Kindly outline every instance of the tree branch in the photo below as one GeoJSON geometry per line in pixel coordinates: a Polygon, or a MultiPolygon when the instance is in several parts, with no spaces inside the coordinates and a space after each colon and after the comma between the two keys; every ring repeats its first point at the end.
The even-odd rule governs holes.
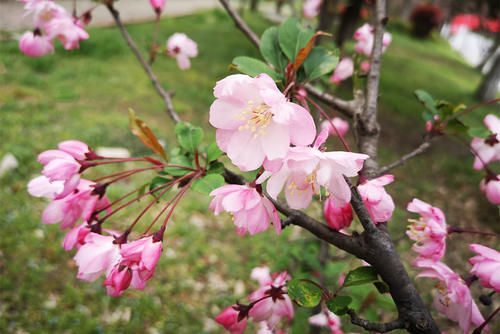
{"type": "Polygon", "coordinates": [[[431,143],[432,137],[428,135],[426,135],[423,142],[415,149],[411,152],[403,156],[397,160],[379,169],[375,176],[380,176],[397,167],[404,164],[407,161],[425,152],[431,147],[431,143]]]}
{"type": "Polygon", "coordinates": [[[229,0],[219,0],[222,5],[231,17],[233,20],[238,29],[239,29],[243,32],[256,48],[259,48],[260,44],[260,40],[258,36],[251,30],[241,17],[230,5],[228,1],[229,0]]]}
{"type": "Polygon", "coordinates": [[[180,119],[173,107],[172,99],[170,94],[165,91],[159,82],[155,74],[138,49],[133,40],[126,29],[121,21],[120,16],[118,11],[113,7],[112,2],[105,5],[110,12],[122,34],[125,40],[128,45],[132,50],[140,63],[152,82],[155,88],[159,95],[163,98],[166,105],[168,115],[175,123],[179,123],[180,119]]]}
{"type": "Polygon", "coordinates": [[[403,321],[399,319],[386,323],[374,323],[370,321],[363,319],[359,318],[356,313],[353,309],[349,309],[347,313],[349,314],[352,323],[365,329],[365,330],[374,331],[381,333],[385,333],[397,329],[402,329],[406,327],[403,321]]]}

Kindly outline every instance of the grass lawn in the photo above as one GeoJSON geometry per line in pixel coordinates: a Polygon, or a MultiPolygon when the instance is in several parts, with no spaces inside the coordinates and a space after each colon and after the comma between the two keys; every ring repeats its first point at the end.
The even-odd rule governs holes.
{"type": "MultiPolygon", "coordinates": [[[[309,234],[297,228],[287,228],[279,238],[271,230],[253,237],[237,237],[229,215],[215,216],[208,210],[209,198],[190,192],[170,221],[162,256],[155,274],[144,291],[129,290],[120,298],[107,297],[101,280],[90,284],[75,279],[77,269],[72,259],[60,246],[65,233],[54,225],[44,225],[39,217],[47,202],[30,197],[26,191],[26,184],[42,170],[35,157],[41,152],[55,147],[59,141],[73,138],[87,142],[91,147],[106,146],[126,147],[136,156],[150,153],[128,129],[128,109],[132,108],[171,149],[175,146],[172,123],[166,116],[163,103],[115,28],[89,29],[91,38],[81,44],[81,49],[69,52],[58,48],[55,55],[34,59],[23,56],[18,50],[16,41],[6,38],[0,40],[0,157],[11,151],[19,161],[20,167],[0,178],[0,333],[219,333],[222,329],[211,319],[236,299],[243,301],[257,286],[248,279],[252,267],[267,264],[275,271],[287,270],[298,278],[315,276],[321,268],[316,258],[319,246],[309,234]]],[[[388,163],[418,145],[425,124],[420,116],[421,107],[411,93],[422,87],[435,97],[455,103],[475,104],[472,94],[480,79],[479,73],[467,65],[442,40],[416,41],[403,29],[393,29],[393,42],[384,56],[381,82],[380,115],[383,126],[382,134],[381,165],[388,163]]],[[[409,250],[410,243],[404,236],[408,216],[404,209],[413,196],[442,207],[450,225],[500,231],[498,210],[487,203],[477,187],[482,175],[472,170],[472,158],[465,147],[444,138],[424,157],[416,159],[394,171],[396,182],[387,189],[394,196],[398,209],[389,225],[407,264],[414,256],[409,250]]],[[[213,140],[214,132],[207,126],[209,107],[213,100],[212,90],[216,81],[228,75],[228,66],[234,56],[243,55],[258,57],[258,53],[222,11],[211,11],[185,17],[163,20],[160,25],[160,40],[164,40],[174,32],[184,32],[198,43],[199,54],[188,71],[179,71],[174,58],[159,57],[153,66],[164,87],[175,90],[174,105],[181,117],[206,128],[205,136],[213,140]]],[[[353,294],[367,296],[364,317],[389,321],[394,315],[391,299],[380,295],[373,302],[374,288],[351,289],[353,294]]],[[[472,254],[460,249],[464,242],[480,241],[472,237],[454,236],[449,241],[448,262],[462,274],[469,270],[465,259],[472,254]]],[[[332,248],[330,252],[333,258],[325,269],[328,284],[334,286],[339,272],[357,266],[359,262],[332,248]]],[[[154,25],[147,23],[127,26],[142,50],[148,49],[154,25]]],[[[110,189],[110,197],[115,198],[141,184],[141,179],[136,179],[110,189]]],[[[298,309],[293,333],[304,333],[310,310],[298,309]]],[[[123,230],[130,222],[129,211],[117,215],[109,227],[123,230]]],[[[249,23],[260,34],[270,23],[260,17],[248,16],[249,23]]],[[[485,107],[470,119],[478,125],[487,112],[499,112],[493,107],[485,107]]],[[[320,219],[319,203],[311,210],[320,219]]],[[[345,331],[355,331],[356,327],[344,326],[345,331]]],[[[486,240],[485,244],[493,247],[495,240],[486,240]]],[[[444,330],[453,323],[441,322],[444,330]]],[[[423,288],[432,287],[426,282],[420,282],[423,288]]],[[[485,316],[492,309],[483,307],[485,316]]],[[[109,166],[104,172],[118,170],[109,166]]]]}

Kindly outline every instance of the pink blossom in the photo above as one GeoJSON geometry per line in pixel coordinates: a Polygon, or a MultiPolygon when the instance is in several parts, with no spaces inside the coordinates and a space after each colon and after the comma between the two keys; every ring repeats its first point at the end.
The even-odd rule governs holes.
{"type": "Polygon", "coordinates": [[[260,286],[264,286],[272,284],[273,281],[270,274],[270,270],[268,266],[263,266],[261,267],[257,267],[252,270],[251,274],[251,278],[258,281],[260,286]]]}
{"type": "Polygon", "coordinates": [[[351,58],[346,57],[341,60],[336,67],[334,72],[332,76],[330,77],[329,81],[333,83],[338,84],[342,81],[352,76],[354,71],[354,66],[353,62],[351,58]]]}
{"type": "Polygon", "coordinates": [[[77,278],[86,281],[93,282],[99,278],[103,274],[108,274],[120,260],[120,250],[118,245],[112,242],[116,239],[111,236],[105,236],[91,232],[85,237],[85,244],[81,246],[74,258],[76,263],[79,268],[77,278]]]}
{"type": "Polygon", "coordinates": [[[103,209],[109,205],[109,200],[105,195],[101,196],[96,189],[96,183],[82,179],[75,190],[64,198],[54,200],[47,206],[42,215],[42,220],[47,224],[53,224],[61,222],[61,229],[71,228],[75,224],[77,220],[81,218],[85,221],[90,221],[95,210],[103,209]]]}
{"type": "Polygon", "coordinates": [[[80,174],[81,164],[77,161],[68,153],[58,150],[50,150],[42,152],[38,157],[38,161],[44,166],[42,173],[50,182],[59,181],[64,181],[64,189],[58,193],[56,199],[63,198],[76,189],[80,181],[80,174]]]}
{"type": "Polygon", "coordinates": [[[265,158],[271,160],[285,157],[291,143],[295,145],[308,145],[313,142],[316,131],[314,122],[308,111],[296,104],[287,101],[286,97],[280,92],[275,83],[267,74],[261,74],[254,78],[246,75],[236,74],[227,77],[217,83],[213,94],[217,98],[210,107],[210,124],[217,128],[216,137],[217,142],[222,151],[226,152],[231,161],[243,171],[253,170],[261,166],[265,158]]]}
{"type": "Polygon", "coordinates": [[[38,29],[33,32],[29,31],[24,33],[21,38],[19,44],[19,49],[26,55],[32,57],[38,57],[43,56],[49,53],[53,53],[54,51],[53,43],[52,39],[46,36],[42,36],[38,29]]]}
{"type": "Polygon", "coordinates": [[[303,5],[303,13],[305,17],[311,19],[317,16],[319,13],[322,1],[323,0],[306,0],[303,5]]]}
{"type": "Polygon", "coordinates": [[[176,57],[178,64],[179,68],[183,70],[190,68],[190,62],[189,58],[198,56],[197,44],[192,40],[188,38],[186,34],[182,33],[174,33],[167,41],[167,53],[169,56],[176,57]]]}
{"type": "Polygon", "coordinates": [[[64,188],[64,181],[50,181],[46,176],[40,175],[29,182],[27,186],[29,194],[35,197],[43,197],[47,198],[52,199],[56,198],[62,192],[64,188]]]}
{"type": "Polygon", "coordinates": [[[390,219],[395,208],[395,206],[391,196],[385,191],[384,186],[393,182],[394,178],[393,175],[387,174],[375,179],[367,180],[358,186],[358,190],[369,213],[374,223],[385,222],[390,219]]]}
{"type": "Polygon", "coordinates": [[[40,29],[45,29],[46,25],[51,22],[54,18],[61,17],[66,17],[71,18],[70,14],[61,6],[50,0],[34,0],[32,1],[26,1],[24,8],[26,12],[25,16],[29,15],[33,15],[33,27],[40,29]]]}
{"type": "Polygon", "coordinates": [[[78,249],[85,244],[85,240],[86,236],[90,233],[90,228],[87,223],[88,222],[84,222],[73,228],[70,232],[68,232],[63,241],[62,245],[65,250],[68,251],[74,248],[78,249]]]}
{"type": "Polygon", "coordinates": [[[79,47],[79,41],[85,40],[89,38],[88,34],[77,21],[76,23],[73,18],[68,16],[61,16],[53,19],[47,24],[45,28],[48,36],[51,38],[57,37],[60,41],[64,48],[64,49],[69,50],[74,49],[79,47]]]}
{"type": "Polygon", "coordinates": [[[362,61],[360,65],[361,70],[365,72],[368,72],[370,68],[370,62],[365,60],[366,61],[362,61]]]}
{"type": "Polygon", "coordinates": [[[479,325],[483,323],[484,319],[471,296],[469,288],[459,275],[452,271],[448,266],[441,262],[437,262],[431,259],[427,259],[421,258],[414,262],[414,265],[423,270],[417,277],[427,277],[436,279],[440,281],[436,286],[438,292],[434,298],[434,305],[436,309],[450,319],[454,321],[458,322],[464,333],[468,333],[472,323],[479,325]]]}
{"type": "MultiPolygon", "coordinates": [[[[374,39],[373,28],[370,24],[366,23],[359,28],[358,28],[354,34],[354,38],[357,42],[354,48],[356,52],[370,56],[373,48],[374,39]]],[[[382,52],[385,52],[386,48],[390,44],[392,40],[392,36],[386,31],[383,36],[382,47],[382,52]]]]}
{"type": "Polygon", "coordinates": [[[119,265],[128,267],[131,271],[132,276],[130,285],[136,289],[144,289],[146,281],[152,277],[156,266],[162,251],[162,242],[158,240],[155,240],[153,236],[149,236],[135,241],[122,244],[120,251],[122,258],[119,265]]]}
{"type": "Polygon", "coordinates": [[[337,131],[333,128],[329,120],[326,120],[321,123],[321,128],[324,129],[328,129],[329,134],[334,136],[338,136],[337,132],[338,131],[341,136],[345,135],[349,129],[349,123],[341,118],[339,117],[334,117],[331,121],[336,129],[337,131]]]}
{"type": "MultiPolygon", "coordinates": [[[[281,317],[287,317],[291,319],[293,318],[294,314],[292,302],[287,294],[282,294],[277,298],[270,297],[256,303],[249,311],[249,316],[256,322],[266,321],[267,325],[272,328],[277,324],[281,317]]],[[[261,287],[250,295],[249,299],[251,302],[256,301],[268,295],[272,294],[272,290],[282,289],[280,291],[286,291],[285,283],[288,278],[287,272],[281,272],[271,284],[261,287]]]]}
{"type": "Polygon", "coordinates": [[[336,314],[326,309],[319,313],[308,318],[308,322],[312,325],[322,327],[326,327],[330,329],[332,334],[343,334],[343,331],[341,329],[341,322],[339,317],[336,314]]]}
{"type": "Polygon", "coordinates": [[[153,8],[157,13],[161,13],[165,5],[165,0],[150,0],[150,3],[153,8]]]}
{"type": "Polygon", "coordinates": [[[263,165],[267,169],[256,182],[261,183],[268,179],[266,190],[274,200],[285,186],[285,197],[289,206],[295,209],[305,209],[311,201],[314,194],[319,194],[321,186],[326,188],[335,206],[342,207],[350,201],[351,195],[350,189],[343,176],[351,177],[356,176],[368,155],[348,152],[323,152],[318,149],[325,141],[327,137],[327,132],[325,128],[318,136],[313,147],[291,147],[284,160],[268,161],[263,165]]]}
{"type": "Polygon", "coordinates": [[[473,167],[477,170],[483,169],[484,165],[494,161],[500,160],[500,118],[492,114],[488,114],[484,119],[485,126],[494,134],[485,139],[479,138],[473,138],[471,143],[471,147],[476,156],[473,167]]]}
{"type": "Polygon", "coordinates": [[[500,205],[500,174],[496,175],[491,174],[493,175],[489,175],[484,179],[482,180],[480,184],[480,188],[486,195],[486,196],[491,203],[496,205],[500,205]]]}
{"type": "Polygon", "coordinates": [[[438,207],[434,207],[416,198],[408,204],[407,209],[408,211],[420,214],[421,218],[419,220],[411,221],[414,223],[409,226],[409,230],[406,232],[409,238],[418,242],[411,248],[419,254],[419,258],[428,258],[438,262],[444,255],[446,248],[447,224],[443,213],[438,207]]]}
{"type": "Polygon", "coordinates": [[[340,208],[336,207],[333,202],[328,198],[325,203],[324,208],[324,215],[329,227],[337,231],[338,231],[346,227],[349,227],[353,219],[353,214],[352,209],[349,203],[344,206],[340,208]]]}
{"type": "Polygon", "coordinates": [[[478,244],[470,244],[470,249],[479,255],[469,258],[469,263],[473,265],[473,267],[470,272],[480,278],[480,284],[486,288],[491,288],[500,294],[500,252],[478,244]]]}
{"type": "Polygon", "coordinates": [[[245,185],[226,185],[211,191],[210,196],[215,196],[210,205],[210,209],[217,215],[224,211],[230,212],[233,216],[237,234],[241,236],[245,235],[247,231],[252,235],[265,231],[269,225],[269,221],[272,221],[276,232],[279,235],[281,231],[281,225],[279,217],[275,208],[269,200],[258,193],[256,189],[245,185]]]}
{"type": "Polygon", "coordinates": [[[115,297],[121,296],[125,290],[129,287],[132,280],[132,273],[129,267],[119,265],[115,265],[112,269],[107,276],[104,282],[103,281],[103,286],[106,286],[108,295],[115,297]]]}
{"type": "Polygon", "coordinates": [[[80,141],[74,140],[69,140],[61,142],[58,145],[59,150],[60,150],[69,154],[75,159],[78,160],[84,160],[87,158],[87,154],[91,152],[90,148],[87,144],[80,141]]]}
{"type": "Polygon", "coordinates": [[[238,314],[240,313],[233,308],[238,306],[234,305],[227,308],[217,316],[215,317],[215,321],[223,326],[227,330],[232,334],[239,334],[243,333],[246,327],[247,323],[247,319],[245,318],[238,322],[238,314]]]}

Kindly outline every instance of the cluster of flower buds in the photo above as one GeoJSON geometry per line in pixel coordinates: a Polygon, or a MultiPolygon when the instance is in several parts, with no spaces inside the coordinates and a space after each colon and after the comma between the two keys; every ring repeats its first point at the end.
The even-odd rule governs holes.
{"type": "Polygon", "coordinates": [[[473,167],[477,170],[485,169],[486,175],[480,184],[480,189],[483,191],[490,202],[496,205],[500,205],[500,174],[496,174],[487,167],[492,162],[500,160],[500,118],[491,114],[484,117],[484,122],[487,128],[491,131],[491,135],[484,139],[482,138],[473,138],[471,144],[471,149],[475,155],[475,159],[473,167]]]}
{"type": "Polygon", "coordinates": [[[83,28],[82,22],[76,17],[71,16],[63,7],[50,0],[18,0],[25,4],[24,8],[27,15],[33,15],[33,22],[34,30],[26,32],[22,35],[19,44],[20,50],[25,54],[32,57],[39,57],[54,52],[54,39],[58,38],[65,49],[70,50],[79,47],[79,42],[89,38],[88,34],[83,28]]]}
{"type": "Polygon", "coordinates": [[[260,324],[261,328],[258,333],[274,333],[276,326],[283,316],[293,320],[294,312],[291,300],[287,294],[286,281],[290,279],[289,275],[285,272],[270,274],[269,267],[260,267],[254,268],[251,274],[251,278],[259,282],[260,287],[249,296],[250,303],[246,305],[238,303],[225,309],[222,313],[215,317],[216,321],[232,334],[239,334],[243,333],[246,327],[248,318],[260,324]]]}

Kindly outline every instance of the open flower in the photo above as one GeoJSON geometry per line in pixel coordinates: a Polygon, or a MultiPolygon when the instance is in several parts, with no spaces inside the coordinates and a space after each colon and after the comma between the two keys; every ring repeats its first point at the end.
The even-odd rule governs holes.
{"type": "Polygon", "coordinates": [[[433,207],[429,204],[415,198],[413,201],[408,204],[407,209],[408,211],[420,214],[421,218],[418,220],[412,221],[413,224],[409,226],[409,230],[406,232],[409,238],[418,242],[411,248],[419,254],[419,258],[428,258],[434,261],[439,261],[444,255],[446,247],[447,226],[444,214],[439,208],[433,207]]]}
{"type": "Polygon", "coordinates": [[[487,164],[493,161],[500,160],[500,118],[492,114],[488,114],[484,119],[485,126],[494,134],[485,139],[479,138],[473,138],[471,143],[471,147],[476,155],[476,157],[473,165],[474,169],[479,170],[483,168],[485,163],[487,164]]]}
{"type": "Polygon", "coordinates": [[[266,170],[256,182],[261,183],[268,179],[266,190],[274,200],[285,187],[285,197],[289,206],[295,209],[304,209],[309,205],[314,194],[320,194],[320,186],[325,187],[331,199],[336,207],[343,207],[350,201],[351,195],[350,189],[343,176],[352,177],[357,175],[368,155],[348,152],[323,152],[318,149],[326,140],[328,131],[324,129],[319,135],[312,147],[292,147],[284,159],[275,161],[267,161],[263,164],[266,170]]]}
{"type": "Polygon", "coordinates": [[[440,280],[436,287],[438,291],[434,298],[434,305],[437,310],[452,320],[458,322],[464,333],[469,333],[470,328],[472,323],[479,325],[483,323],[484,319],[471,296],[469,288],[459,275],[452,271],[446,264],[429,259],[421,258],[412,263],[423,271],[416,276],[418,277],[427,277],[440,280]]]}
{"type": "Polygon", "coordinates": [[[69,16],[60,16],[62,17],[57,17],[50,21],[45,27],[47,35],[52,39],[57,37],[60,41],[64,48],[64,49],[69,50],[74,49],[79,47],[79,41],[85,40],[89,38],[89,34],[84,30],[82,24],[78,21],[69,16]]]}
{"type": "Polygon", "coordinates": [[[354,70],[354,66],[353,62],[351,58],[346,57],[346,58],[341,59],[341,60],[336,67],[333,74],[330,78],[329,81],[333,83],[337,84],[353,75],[354,70]]]}
{"type": "Polygon", "coordinates": [[[190,69],[190,62],[189,58],[195,57],[198,55],[198,51],[196,42],[187,37],[187,35],[183,33],[174,33],[167,41],[167,55],[177,58],[178,65],[181,70],[190,69]]]}
{"type": "Polygon", "coordinates": [[[332,334],[343,334],[343,331],[341,329],[341,322],[339,317],[335,314],[327,309],[324,309],[319,313],[308,318],[308,322],[312,325],[322,327],[326,327],[330,329],[332,334]]]}
{"type": "Polygon", "coordinates": [[[384,186],[393,182],[394,178],[393,175],[388,174],[377,178],[365,181],[358,186],[358,190],[369,213],[374,223],[385,222],[390,219],[395,208],[395,206],[391,196],[385,191],[384,186]]]}
{"type": "Polygon", "coordinates": [[[305,109],[298,105],[287,101],[286,97],[281,93],[272,79],[266,74],[261,74],[254,78],[246,75],[236,74],[227,77],[217,83],[214,92],[216,99],[210,107],[210,124],[217,128],[216,137],[217,143],[220,149],[225,152],[234,164],[244,171],[253,170],[261,166],[265,158],[269,160],[284,158],[288,151],[290,144],[299,145],[308,145],[313,142],[316,131],[314,122],[311,116],[305,109]]]}
{"type": "MultiPolygon", "coordinates": [[[[364,25],[357,29],[354,34],[354,38],[357,42],[354,48],[356,52],[370,56],[373,48],[374,38],[373,28],[370,24],[366,23],[364,25]]],[[[385,52],[387,46],[391,43],[392,39],[392,35],[388,32],[384,32],[382,44],[382,52],[385,52]]]]}
{"type": "Polygon", "coordinates": [[[249,316],[256,322],[266,321],[267,325],[272,329],[278,323],[281,317],[287,317],[291,319],[293,318],[294,314],[293,306],[290,297],[284,293],[286,290],[285,283],[288,278],[287,272],[283,272],[278,274],[276,278],[270,284],[261,287],[250,295],[249,300],[252,302],[256,301],[266,296],[271,296],[256,303],[249,311],[249,316]]]}
{"type": "Polygon", "coordinates": [[[78,249],[85,244],[85,240],[86,236],[91,232],[90,228],[87,223],[88,222],[84,222],[73,228],[70,232],[68,232],[63,241],[62,245],[65,250],[68,251],[74,248],[78,249]]]}
{"type": "Polygon", "coordinates": [[[470,272],[480,278],[480,284],[486,288],[491,288],[500,294],[500,252],[478,244],[471,244],[470,249],[479,255],[469,258],[469,263],[473,265],[473,267],[470,272]]]}
{"type": "Polygon", "coordinates": [[[47,36],[41,34],[40,30],[37,29],[33,32],[29,31],[24,33],[21,38],[19,42],[19,49],[26,55],[32,57],[38,57],[43,56],[50,53],[54,53],[54,48],[52,39],[47,36]]]}
{"type": "Polygon", "coordinates": [[[233,216],[237,234],[241,236],[245,235],[247,231],[252,235],[265,231],[269,225],[269,221],[272,221],[277,234],[279,235],[281,231],[281,225],[279,217],[275,208],[270,200],[258,193],[256,189],[245,185],[226,185],[212,191],[209,196],[215,196],[210,205],[210,209],[217,215],[222,211],[226,211],[232,214],[233,216]]]}
{"type": "Polygon", "coordinates": [[[263,267],[257,267],[252,270],[251,274],[251,278],[258,281],[260,286],[264,286],[272,284],[273,281],[271,276],[269,267],[265,266],[261,266],[263,267]]]}
{"type": "Polygon", "coordinates": [[[238,305],[234,305],[225,309],[225,310],[215,317],[215,321],[223,326],[227,330],[232,334],[239,334],[243,333],[246,327],[247,323],[247,319],[245,318],[239,321],[238,320],[238,316],[239,312],[234,309],[238,305]]]}

